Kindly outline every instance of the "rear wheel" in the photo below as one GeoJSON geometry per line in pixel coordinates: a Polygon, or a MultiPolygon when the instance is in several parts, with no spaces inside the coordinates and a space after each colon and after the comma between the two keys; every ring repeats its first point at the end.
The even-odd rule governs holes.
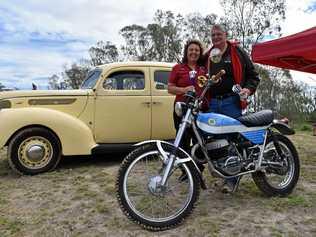
{"type": "Polygon", "coordinates": [[[272,137],[268,138],[264,153],[263,161],[267,163],[267,168],[263,171],[254,172],[252,176],[255,183],[260,190],[264,193],[269,196],[286,196],[292,192],[298,182],[300,170],[300,166],[298,154],[294,146],[290,140],[286,137],[280,134],[275,134],[283,154],[283,158],[279,155],[274,145],[272,137]]]}
{"type": "Polygon", "coordinates": [[[60,143],[57,137],[50,131],[44,128],[34,127],[36,128],[28,128],[21,131],[15,135],[9,144],[8,149],[8,158],[10,166],[17,172],[21,174],[33,175],[49,171],[55,168],[59,162],[61,157],[61,148],[60,143]]]}
{"type": "MultiPolygon", "coordinates": [[[[169,229],[179,224],[191,213],[198,198],[200,190],[200,183],[198,175],[191,163],[181,165],[181,167],[175,167],[172,171],[165,187],[159,185],[162,178],[164,167],[164,163],[162,158],[159,153],[155,144],[150,144],[139,147],[127,156],[120,167],[116,184],[118,201],[123,212],[131,219],[142,226],[146,229],[155,230],[155,231],[169,229]],[[188,178],[184,181],[179,179],[184,171],[188,178]]],[[[165,149],[168,155],[172,149],[165,149]]]]}

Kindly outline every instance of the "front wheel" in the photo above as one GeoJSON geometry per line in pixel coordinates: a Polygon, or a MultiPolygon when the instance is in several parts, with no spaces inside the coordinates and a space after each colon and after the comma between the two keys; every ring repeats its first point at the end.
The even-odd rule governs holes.
{"type": "MultiPolygon", "coordinates": [[[[192,163],[182,164],[181,167],[174,167],[169,178],[165,186],[160,186],[160,182],[162,178],[165,165],[155,144],[148,144],[139,147],[128,155],[124,160],[119,170],[116,185],[117,193],[117,197],[120,207],[127,217],[131,219],[146,229],[157,231],[171,228],[179,224],[191,213],[198,198],[200,191],[199,177],[197,172],[194,168],[192,163]],[[179,177],[183,177],[183,171],[186,175],[187,179],[183,180],[179,177]]],[[[165,147],[164,148],[168,155],[171,151],[171,146],[165,147]]]]}
{"type": "Polygon", "coordinates": [[[8,148],[8,158],[9,164],[13,170],[21,174],[33,175],[45,172],[52,170],[56,167],[60,160],[61,156],[61,146],[58,138],[50,131],[44,128],[38,127],[31,128],[27,128],[17,133],[10,142],[8,148]]]}
{"type": "Polygon", "coordinates": [[[298,154],[294,146],[290,140],[286,137],[280,134],[274,134],[283,154],[283,159],[278,153],[274,145],[272,137],[268,138],[264,151],[263,158],[263,162],[267,163],[266,171],[259,171],[252,174],[253,179],[258,188],[264,193],[269,196],[286,196],[292,192],[298,182],[300,170],[300,164],[298,154]]]}

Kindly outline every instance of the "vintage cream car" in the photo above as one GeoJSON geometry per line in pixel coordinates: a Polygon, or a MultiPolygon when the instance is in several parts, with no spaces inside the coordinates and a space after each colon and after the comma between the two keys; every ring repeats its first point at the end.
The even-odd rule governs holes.
{"type": "Polygon", "coordinates": [[[19,173],[28,174],[36,174],[54,169],[60,160],[61,156],[76,155],[86,155],[103,152],[110,149],[120,149],[142,140],[155,139],[169,140],[175,136],[172,117],[173,105],[174,98],[167,91],[168,76],[174,64],[147,62],[131,62],[127,63],[116,63],[99,66],[90,72],[79,90],[39,91],[20,91],[0,92],[0,148],[8,145],[8,159],[11,167],[19,173]]]}

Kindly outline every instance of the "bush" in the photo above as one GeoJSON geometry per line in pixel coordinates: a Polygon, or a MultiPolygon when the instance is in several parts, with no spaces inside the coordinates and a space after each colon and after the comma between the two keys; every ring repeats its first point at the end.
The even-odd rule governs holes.
{"type": "Polygon", "coordinates": [[[300,130],[303,131],[312,131],[312,127],[310,125],[306,125],[306,124],[302,126],[301,126],[300,130]]]}

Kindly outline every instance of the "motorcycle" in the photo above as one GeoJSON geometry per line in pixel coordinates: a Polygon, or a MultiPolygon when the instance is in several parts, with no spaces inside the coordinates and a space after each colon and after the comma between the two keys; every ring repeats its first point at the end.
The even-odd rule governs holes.
{"type": "Polygon", "coordinates": [[[200,107],[207,90],[213,85],[217,84],[224,72],[222,71],[203,81],[204,88],[200,97],[193,92],[187,92],[186,97],[186,102],[176,102],[174,111],[183,119],[176,136],[174,143],[158,140],[151,140],[138,143],[135,148],[123,161],[120,167],[116,183],[117,198],[122,211],[131,219],[146,229],[158,231],[168,229],[178,225],[193,211],[201,190],[207,188],[200,168],[202,164],[207,164],[208,170],[213,176],[225,179],[235,177],[239,178],[250,173],[256,185],[266,196],[287,196],[293,191],[299,179],[300,165],[298,154],[294,145],[285,135],[291,135],[295,132],[284,121],[274,119],[272,110],[265,110],[242,116],[236,119],[218,113],[202,113],[200,107]],[[192,139],[194,143],[190,155],[179,146],[184,133],[188,129],[192,130],[194,135],[192,139]],[[180,179],[185,175],[186,179],[180,179]]]}

